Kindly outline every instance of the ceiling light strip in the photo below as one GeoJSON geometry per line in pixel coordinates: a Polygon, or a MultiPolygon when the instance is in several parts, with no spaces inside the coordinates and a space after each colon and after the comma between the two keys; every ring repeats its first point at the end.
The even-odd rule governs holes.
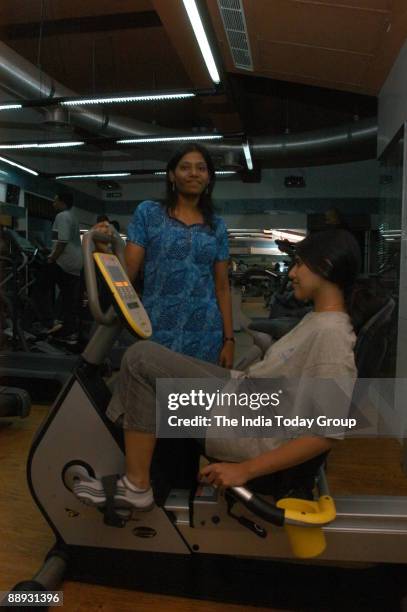
{"type": "Polygon", "coordinates": [[[195,135],[176,136],[170,137],[144,137],[128,139],[123,139],[115,141],[118,144],[126,144],[149,143],[174,142],[190,141],[207,140],[218,140],[224,137],[221,135],[201,135],[197,134],[195,135]]]}
{"type": "Polygon", "coordinates": [[[245,141],[247,142],[242,144],[248,170],[253,170],[253,163],[251,155],[250,146],[248,141],[245,141]]]}
{"type": "Polygon", "coordinates": [[[5,144],[0,144],[0,149],[4,150],[21,149],[34,149],[57,148],[64,148],[81,146],[86,143],[82,141],[78,141],[76,142],[60,142],[38,143],[27,143],[5,144]]]}
{"type": "MultiPolygon", "coordinates": [[[[53,177],[57,180],[74,179],[97,178],[104,178],[123,177],[130,176],[134,173],[130,172],[108,173],[81,174],[73,175],[60,175],[53,177]]],[[[218,170],[214,172],[218,176],[229,176],[237,174],[237,171],[226,171],[218,170]]],[[[147,171],[144,175],[152,174],[155,176],[166,176],[166,171],[147,171]]],[[[145,176],[140,172],[134,171],[141,176],[145,176]]]]}
{"type": "MultiPolygon", "coordinates": [[[[215,175],[220,176],[224,176],[237,174],[237,172],[235,171],[217,171],[219,170],[215,171],[215,175]]],[[[153,174],[156,176],[166,176],[166,171],[155,171],[153,174]]]]}
{"type": "Polygon", "coordinates": [[[79,179],[92,178],[103,178],[124,177],[132,175],[130,172],[120,172],[118,173],[101,173],[89,174],[67,175],[60,175],[55,177],[56,180],[79,179]]]}
{"type": "Polygon", "coordinates": [[[212,80],[216,84],[220,84],[220,78],[212,52],[196,5],[195,0],[183,0],[183,3],[186,10],[193,29],[204,60],[212,80]]]}
{"type": "Polygon", "coordinates": [[[35,176],[39,176],[39,173],[22,165],[21,165],[6,158],[0,156],[0,161],[20,169],[35,176]]]}
{"type": "Polygon", "coordinates": [[[0,104],[0,111],[5,110],[16,109],[20,109],[22,108],[22,104],[12,103],[8,104],[0,104]]]}
{"type": "Polygon", "coordinates": [[[183,92],[179,93],[156,94],[110,97],[88,98],[78,98],[71,100],[67,100],[60,102],[61,105],[66,106],[85,105],[108,104],[123,103],[156,101],[188,99],[196,96],[196,94],[191,92],[183,92]]]}

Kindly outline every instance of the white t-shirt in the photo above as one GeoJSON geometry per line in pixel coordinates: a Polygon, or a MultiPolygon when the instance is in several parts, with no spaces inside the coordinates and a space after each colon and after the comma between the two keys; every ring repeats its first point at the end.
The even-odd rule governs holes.
{"type": "Polygon", "coordinates": [[[54,242],[60,242],[66,244],[64,251],[58,258],[56,263],[66,272],[75,276],[79,276],[83,266],[82,250],[80,237],[79,224],[74,214],[71,209],[66,209],[56,215],[52,230],[52,238],[54,242]]]}
{"type": "MultiPolygon", "coordinates": [[[[340,312],[311,312],[306,315],[297,326],[270,347],[261,361],[249,367],[247,371],[231,377],[266,378],[283,378],[300,380],[306,382],[308,378],[334,379],[350,399],[357,374],[353,350],[356,341],[356,337],[348,314],[340,312]]],[[[284,438],[275,437],[265,438],[240,438],[226,439],[214,438],[206,437],[206,452],[210,456],[227,461],[242,461],[278,447],[288,440],[284,438]]],[[[297,395],[293,409],[293,414],[301,414],[301,394],[297,395]]]]}
{"type": "Polygon", "coordinates": [[[298,377],[305,376],[309,377],[352,376],[356,377],[356,369],[353,350],[356,341],[356,337],[348,314],[341,312],[310,312],[288,333],[268,349],[262,361],[249,367],[246,373],[250,378],[298,377]]]}

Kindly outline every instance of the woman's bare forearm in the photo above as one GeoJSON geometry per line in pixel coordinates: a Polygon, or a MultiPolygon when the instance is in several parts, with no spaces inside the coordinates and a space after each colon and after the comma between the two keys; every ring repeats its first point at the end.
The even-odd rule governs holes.
{"type": "Polygon", "coordinates": [[[331,449],[334,442],[332,439],[319,437],[305,437],[292,440],[273,450],[264,453],[252,459],[247,460],[243,463],[248,475],[248,480],[264,475],[290,468],[305,462],[331,449]]]}
{"type": "Polygon", "coordinates": [[[125,250],[125,258],[127,273],[132,283],[135,281],[141,269],[144,262],[144,257],[145,251],[144,247],[142,247],[133,243],[127,243],[125,250]]]}

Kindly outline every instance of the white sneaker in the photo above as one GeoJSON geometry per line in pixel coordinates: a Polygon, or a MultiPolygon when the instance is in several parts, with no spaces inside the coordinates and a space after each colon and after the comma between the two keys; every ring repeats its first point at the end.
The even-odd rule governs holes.
{"type": "MultiPolygon", "coordinates": [[[[153,507],[154,503],[153,493],[151,487],[147,489],[141,489],[132,484],[125,475],[118,479],[116,493],[114,497],[115,501],[115,507],[122,508],[133,508],[139,510],[148,511],[153,507]]],[[[101,480],[89,477],[87,480],[80,480],[73,485],[73,492],[79,500],[87,504],[102,507],[106,504],[106,495],[101,480]]]]}
{"type": "Polygon", "coordinates": [[[154,500],[152,488],[142,489],[130,482],[126,475],[123,475],[117,482],[117,490],[115,496],[115,500],[120,507],[131,507],[146,510],[150,510],[154,504],[154,500]]]}

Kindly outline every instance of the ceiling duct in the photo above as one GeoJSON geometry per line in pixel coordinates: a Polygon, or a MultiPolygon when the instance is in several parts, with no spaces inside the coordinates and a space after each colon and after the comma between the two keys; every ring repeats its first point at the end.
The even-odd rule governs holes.
{"type": "Polygon", "coordinates": [[[69,120],[69,116],[67,110],[59,106],[45,107],[44,110],[45,115],[41,124],[50,130],[54,130],[59,132],[64,131],[72,131],[72,127],[69,120]]]}
{"type": "Polygon", "coordinates": [[[218,0],[218,5],[225,31],[229,45],[230,51],[236,68],[253,71],[253,64],[245,17],[242,0],[218,0]]]}
{"type": "MultiPolygon", "coordinates": [[[[375,151],[377,135],[377,119],[373,118],[334,128],[289,135],[254,137],[251,140],[251,150],[254,157],[269,161],[273,164],[288,167],[299,158],[305,159],[303,165],[313,164],[315,160],[324,160],[323,156],[337,152],[342,155],[357,156],[361,148],[369,147],[369,151],[375,151]]],[[[61,97],[73,97],[78,95],[49,77],[0,41],[0,82],[3,89],[9,92],[11,97],[27,99],[61,97]]],[[[86,107],[75,107],[70,109],[69,116],[71,123],[98,135],[119,138],[126,138],[156,134],[161,135],[176,135],[176,131],[154,125],[122,117],[108,116],[101,112],[92,112],[86,107]]],[[[242,153],[241,143],[234,144],[225,142],[214,144],[207,143],[208,150],[214,155],[225,156],[229,151],[240,157],[242,153]]],[[[168,159],[168,149],[161,147],[154,150],[156,159],[168,159]]],[[[80,153],[76,153],[76,157],[80,158],[80,153]]]]}
{"type": "Polygon", "coordinates": [[[232,151],[226,151],[224,157],[223,161],[220,165],[221,169],[225,171],[233,171],[240,172],[243,168],[242,164],[239,161],[239,157],[236,152],[232,151]]]}

